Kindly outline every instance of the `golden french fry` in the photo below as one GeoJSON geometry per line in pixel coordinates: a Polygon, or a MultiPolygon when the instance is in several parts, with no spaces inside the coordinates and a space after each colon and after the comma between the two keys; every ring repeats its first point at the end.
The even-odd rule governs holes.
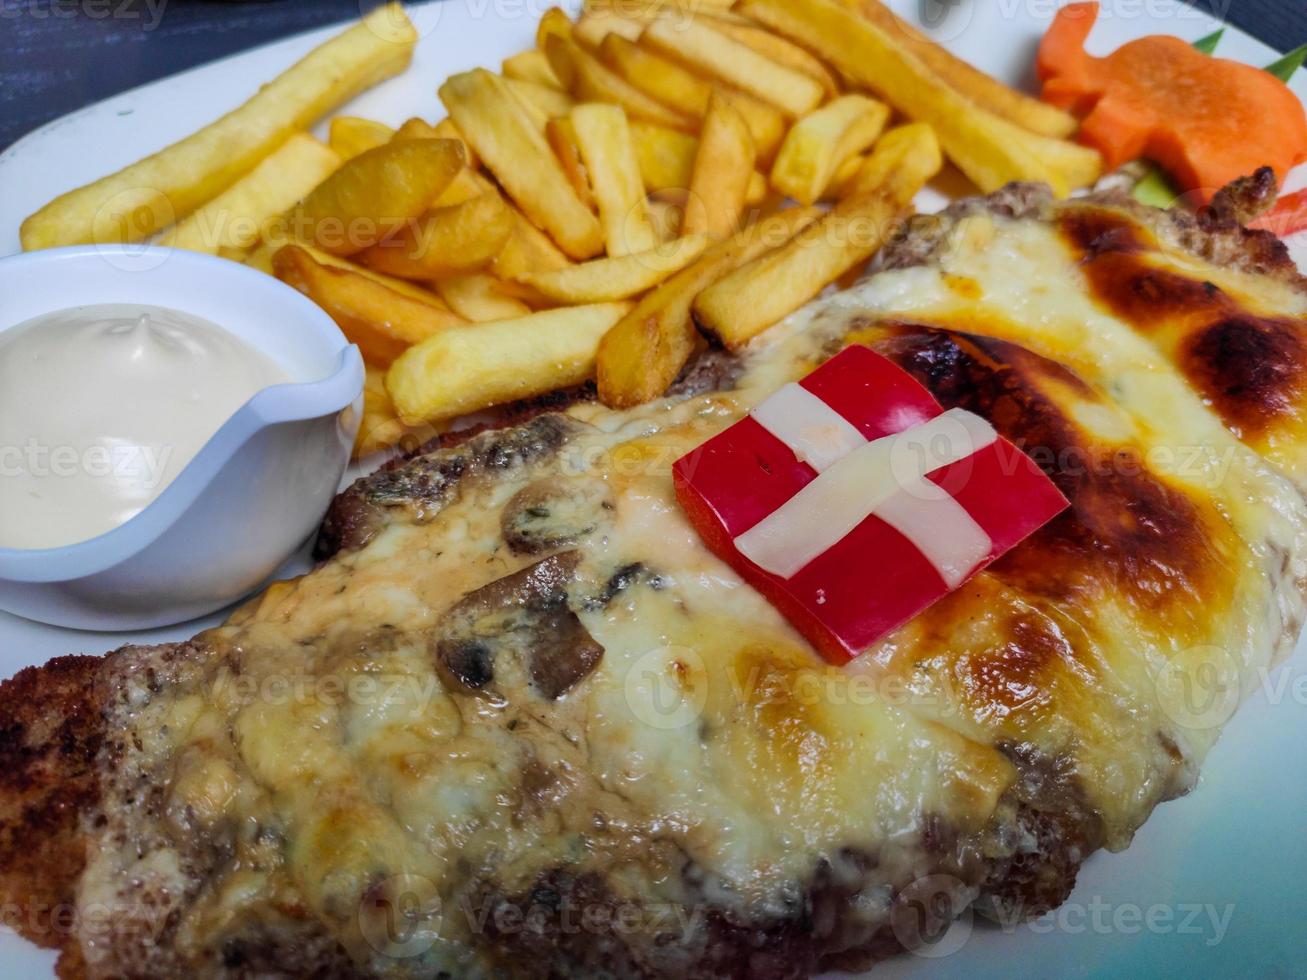
{"type": "Polygon", "coordinates": [[[519,101],[537,123],[542,130],[549,119],[567,114],[575,104],[575,101],[559,89],[513,78],[503,78],[507,88],[519,101]]]}
{"type": "Polygon", "coordinates": [[[437,208],[409,223],[392,236],[370,248],[360,256],[360,261],[384,273],[414,279],[434,279],[444,275],[478,270],[490,263],[513,231],[513,216],[497,194],[481,194],[471,199],[450,207],[437,208]]]}
{"type": "Polygon", "coordinates": [[[609,257],[648,251],[659,243],[648,215],[642,178],[625,112],[620,106],[592,103],[577,105],[571,114],[571,123],[598,207],[609,257]]]}
{"type": "Polygon", "coordinates": [[[660,397],[681,371],[695,347],[698,336],[691,319],[691,305],[697,294],[735,267],[779,246],[822,214],[817,208],[791,208],[763,219],[708,249],[696,262],[665,281],[649,293],[602,338],[597,359],[597,377],[600,399],[608,406],[620,408],[629,407],[660,397]]]}
{"type": "Polygon", "coordinates": [[[685,189],[689,187],[695,155],[699,144],[699,138],[679,131],[636,120],[630,126],[633,143],[643,182],[647,193],[668,189],[685,189]]]}
{"type": "Polygon", "coordinates": [[[655,247],[647,251],[620,256],[596,259],[564,269],[529,274],[518,279],[542,295],[561,304],[576,305],[625,299],[643,293],[696,259],[709,244],[706,235],[690,235],[655,247]]]}
{"type": "Polygon", "coordinates": [[[419,117],[412,117],[404,122],[394,133],[391,140],[400,141],[422,139],[437,139],[442,138],[442,134],[434,127],[419,117]]]}
{"type": "Polygon", "coordinates": [[[576,194],[544,137],[497,76],[479,69],[450,77],[438,90],[453,120],[505,190],[533,222],[548,233],[567,254],[580,260],[598,254],[604,246],[603,233],[597,218],[576,194]]]}
{"type": "Polygon", "coordinates": [[[472,322],[482,322],[523,317],[531,312],[530,307],[520,299],[510,294],[507,285],[493,276],[485,274],[469,274],[441,279],[435,283],[435,287],[443,300],[459,315],[472,322]]]}
{"type": "Polygon", "coordinates": [[[307,134],[297,133],[244,177],[175,226],[158,241],[160,245],[234,258],[242,257],[259,242],[264,223],[284,213],[341,165],[341,157],[329,147],[307,134]]]}
{"type": "Polygon", "coordinates": [[[753,138],[759,164],[766,165],[772,161],[787,129],[786,120],[777,109],[745,93],[718,85],[717,89],[740,113],[745,120],[753,138]]]}
{"type": "Polygon", "coordinates": [[[329,125],[328,144],[344,161],[390,141],[396,132],[393,128],[376,120],[352,116],[337,116],[332,119],[329,125]]]}
{"type": "Polygon", "coordinates": [[[264,230],[264,238],[275,245],[304,240],[336,255],[349,256],[383,241],[423,212],[465,166],[462,146],[449,140],[412,140],[384,144],[350,159],[312,191],[295,207],[264,230]]]}
{"type": "Polygon", "coordinates": [[[357,460],[398,446],[407,451],[415,451],[441,434],[448,426],[430,424],[406,425],[399,419],[385,386],[385,370],[367,365],[364,392],[364,402],[359,431],[352,454],[357,460]]]}
{"type": "Polygon", "coordinates": [[[926,123],[909,123],[890,130],[878,142],[857,171],[840,189],[840,197],[870,194],[885,184],[896,174],[904,178],[907,186],[922,185],[940,172],[943,161],[938,141],[932,129],[926,123]]]}
{"type": "Polygon", "coordinates": [[[946,154],[983,192],[990,193],[1012,180],[1043,180],[1062,197],[1102,167],[1093,150],[1034,134],[982,108],[954,90],[882,28],[830,0],[743,0],[742,12],[805,46],[821,51],[834,66],[858,84],[867,87],[909,118],[931,124],[946,154]]]}
{"type": "Polygon", "coordinates": [[[847,190],[851,185],[852,180],[871,155],[864,153],[852,156],[839,165],[822,193],[822,197],[826,198],[847,196],[847,190]]]}
{"type": "Polygon", "coordinates": [[[295,247],[306,253],[320,265],[331,268],[344,270],[368,279],[388,289],[424,304],[447,312],[451,309],[438,294],[413,282],[384,274],[344,258],[337,257],[305,243],[296,243],[295,247]]]}
{"type": "Polygon", "coordinates": [[[602,64],[597,58],[580,47],[575,41],[551,34],[546,40],[545,50],[551,64],[569,92],[580,101],[610,103],[621,106],[631,118],[638,118],[675,128],[693,130],[695,121],[693,117],[657,101],[602,64]]]}
{"type": "Polygon", "coordinates": [[[659,17],[647,26],[641,38],[659,50],[766,102],[792,117],[804,115],[821,103],[824,93],[822,85],[806,74],[771,60],[744,44],[717,31],[705,21],[691,20],[680,23],[669,17],[659,17]]]}
{"type": "Polygon", "coordinates": [[[549,310],[514,319],[450,328],[409,349],[394,362],[387,376],[387,387],[401,418],[408,422],[443,419],[581,384],[593,375],[596,354],[602,335],[630,309],[628,303],[608,303],[549,310]]]}
{"type": "Polygon", "coordinates": [[[546,11],[542,16],[536,30],[536,44],[539,49],[545,50],[547,39],[551,36],[557,36],[569,39],[573,37],[573,25],[571,20],[562,9],[555,7],[546,11]]]}
{"type": "Polygon", "coordinates": [[[184,217],[234,183],[297,132],[362,91],[408,67],[418,35],[397,3],[376,9],[356,25],[323,44],[263,87],[240,107],[184,139],[109,176],[59,196],[23,221],[20,234],[24,250],[97,242],[139,241],[184,217]]]}
{"type": "Polygon", "coordinates": [[[455,123],[448,117],[438,122],[434,127],[439,137],[446,139],[454,139],[463,144],[467,159],[467,166],[475,172],[480,166],[480,160],[473,149],[455,123]]]}
{"type": "Polygon", "coordinates": [[[647,47],[617,33],[604,36],[597,49],[600,60],[629,83],[660,102],[699,120],[706,113],[712,85],[679,64],[666,58],[647,47]]]}
{"type": "Polygon", "coordinates": [[[548,120],[545,129],[545,135],[548,142],[578,196],[593,210],[596,206],[585,167],[582,162],[574,128],[569,116],[562,116],[548,120]]]}
{"type": "Polygon", "coordinates": [[[733,351],[816,296],[825,287],[876,252],[892,232],[911,197],[920,189],[921,183],[911,176],[895,174],[886,185],[871,193],[847,198],[785,245],[729,273],[697,296],[693,305],[693,315],[698,326],[733,351]]]}
{"type": "Polygon", "coordinates": [[[735,232],[746,205],[756,154],[748,127],[738,110],[719,94],[714,93],[702,130],[693,168],[682,231],[686,235],[702,233],[714,238],[722,238],[735,232]]]}
{"type": "Polygon", "coordinates": [[[864,17],[876,24],[908,49],[946,83],[978,105],[1031,131],[1049,137],[1062,138],[1071,137],[1079,127],[1074,116],[1006,85],[952,54],[876,0],[848,0],[847,5],[864,17]]]}
{"type": "Polygon", "coordinates": [[[644,21],[625,16],[621,11],[609,8],[588,10],[580,16],[574,26],[573,37],[579,43],[592,50],[597,49],[608,36],[618,36],[634,42],[644,29],[644,21]]]}
{"type": "Polygon", "coordinates": [[[813,204],[820,198],[840,165],[867,148],[879,137],[890,115],[889,109],[885,104],[861,95],[851,94],[838,97],[799,120],[788,132],[777,155],[771,174],[771,186],[802,204],[813,204]]]}
{"type": "Polygon", "coordinates": [[[713,29],[744,44],[773,61],[801,72],[811,77],[820,84],[828,96],[839,95],[840,85],[833,72],[819,59],[801,47],[755,24],[743,23],[730,19],[721,19],[719,12],[713,11],[706,14],[713,29]]]}
{"type": "Polygon", "coordinates": [[[491,270],[500,280],[512,280],[518,275],[531,270],[562,268],[572,264],[571,260],[542,232],[508,201],[514,216],[514,230],[492,263],[491,270]]]}
{"type": "Polygon", "coordinates": [[[501,69],[504,76],[551,87],[562,91],[562,84],[550,66],[542,50],[532,48],[509,57],[502,62],[501,69]]]}
{"type": "Polygon", "coordinates": [[[348,339],[358,345],[367,363],[386,368],[405,350],[439,331],[466,322],[447,310],[421,302],[378,283],[375,279],[344,269],[320,264],[304,249],[292,244],[277,251],[272,261],[275,276],[306,295],[331,316],[348,339]]]}

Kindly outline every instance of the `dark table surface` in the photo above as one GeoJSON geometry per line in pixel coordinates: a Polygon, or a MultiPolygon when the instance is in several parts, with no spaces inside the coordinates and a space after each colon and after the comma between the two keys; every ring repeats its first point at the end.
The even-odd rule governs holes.
{"type": "MultiPolygon", "coordinates": [[[[378,0],[258,0],[254,2],[223,2],[219,0],[0,0],[0,149],[53,118],[135,86],[238,51],[322,25],[354,18],[378,0]]],[[[1307,41],[1307,0],[1189,0],[1196,5],[1241,28],[1282,51],[1307,41]]],[[[1115,0],[1121,3],[1170,2],[1166,0],[1115,0]]],[[[963,3],[987,3],[993,0],[950,0],[963,3]]]]}

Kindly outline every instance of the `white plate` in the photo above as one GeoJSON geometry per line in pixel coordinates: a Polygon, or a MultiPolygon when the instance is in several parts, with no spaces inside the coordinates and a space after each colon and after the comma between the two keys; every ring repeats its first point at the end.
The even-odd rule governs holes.
{"type": "MultiPolygon", "coordinates": [[[[1201,784],[1188,799],[1159,808],[1124,855],[1097,854],[1086,863],[1074,894],[1062,910],[1040,921],[1006,930],[981,922],[956,925],[932,957],[906,956],[877,968],[876,977],[976,978],[1188,975],[1192,977],[1303,976],[1303,884],[1307,879],[1307,847],[1304,842],[1307,785],[1298,766],[1307,742],[1307,651],[1301,643],[1290,663],[1277,670],[1239,711],[1208,759],[1201,784]]],[[[17,251],[21,219],[52,197],[163,147],[230,109],[336,29],[327,28],[253,50],[133,90],[60,119],[15,144],[0,159],[0,255],[17,251]]],[[[537,0],[449,0],[411,8],[422,38],[410,71],[359,97],[346,111],[397,124],[410,116],[441,117],[436,88],[449,74],[476,66],[498,67],[501,58],[531,45],[539,16],[550,4],[537,0]]],[[[1059,4],[1056,0],[967,0],[950,6],[935,0],[892,0],[893,7],[920,24],[919,12],[952,11],[933,34],[958,54],[1003,79],[1030,87],[1035,44],[1059,4]]],[[[190,636],[208,622],[130,636],[77,633],[27,623],[0,613],[0,677],[66,652],[103,652],[126,642],[162,642],[190,636]]],[[[1212,17],[1178,0],[1106,0],[1089,48],[1099,54],[1146,33],[1169,33],[1194,41],[1220,26],[1212,17]]],[[[0,929],[0,960],[6,978],[50,978],[54,958],[0,929]]],[[[1275,59],[1276,51],[1228,27],[1217,54],[1261,66],[1275,59]]],[[[1299,72],[1293,87],[1307,101],[1307,73],[1299,72]]],[[[1291,187],[1307,185],[1307,169],[1292,176],[1291,187]]]]}

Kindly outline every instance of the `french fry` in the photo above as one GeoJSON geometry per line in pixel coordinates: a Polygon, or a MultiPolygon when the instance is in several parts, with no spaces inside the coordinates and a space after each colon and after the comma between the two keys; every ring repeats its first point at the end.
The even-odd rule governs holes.
{"type": "Polygon", "coordinates": [[[299,243],[294,246],[306,253],[320,265],[331,268],[344,270],[368,279],[395,292],[429,306],[449,312],[450,308],[438,294],[413,282],[384,274],[347,259],[332,255],[307,244],[299,243]]]}
{"type": "Polygon", "coordinates": [[[463,144],[467,157],[467,164],[470,169],[476,171],[481,167],[479,158],[453,120],[447,117],[438,122],[434,128],[440,138],[457,140],[463,144]]]}
{"type": "Polygon", "coordinates": [[[542,269],[562,268],[572,264],[571,260],[557,247],[551,239],[537,228],[514,206],[508,202],[514,214],[514,230],[492,263],[491,270],[500,280],[510,280],[527,271],[542,269]]]}
{"type": "Polygon", "coordinates": [[[907,203],[922,184],[908,175],[895,174],[888,183],[872,193],[846,198],[818,221],[780,248],[732,271],[699,294],[693,302],[693,316],[700,328],[729,348],[734,351],[814,297],[825,287],[876,252],[893,230],[907,203]]]}
{"type": "Polygon", "coordinates": [[[1075,117],[1049,104],[1018,91],[989,76],[951,53],[895,14],[877,0],[847,0],[847,5],[897,39],[938,76],[956,90],[980,106],[1032,132],[1055,138],[1068,138],[1076,132],[1078,123],[1075,117]]]}
{"type": "Polygon", "coordinates": [[[360,257],[360,261],[384,273],[411,279],[434,279],[444,275],[478,270],[488,265],[513,232],[513,216],[498,194],[484,193],[454,206],[433,209],[416,221],[407,224],[392,236],[368,249],[360,257]]]}
{"type": "Polygon", "coordinates": [[[603,232],[597,218],[576,194],[545,140],[498,77],[481,69],[452,76],[439,89],[440,96],[456,125],[508,194],[534,223],[547,232],[568,256],[583,260],[599,253],[604,246],[603,232]]]}
{"type": "Polygon", "coordinates": [[[666,106],[603,65],[597,58],[580,47],[575,41],[551,34],[546,40],[545,50],[551,65],[564,83],[566,89],[579,101],[609,103],[621,106],[631,118],[638,118],[663,125],[692,131],[695,127],[695,120],[691,115],[666,106]]]}
{"type": "Polygon", "coordinates": [[[563,269],[529,274],[518,279],[542,295],[561,304],[577,305],[626,299],[646,291],[695,260],[706,249],[709,239],[704,235],[690,235],[655,247],[647,251],[616,257],[600,258],[563,269]]]}
{"type": "Polygon", "coordinates": [[[551,87],[562,91],[562,84],[550,66],[542,50],[533,48],[509,57],[502,62],[501,69],[504,76],[551,87]]]}
{"type": "Polygon", "coordinates": [[[537,26],[536,35],[537,48],[543,51],[546,47],[547,39],[551,36],[558,36],[570,40],[573,36],[573,23],[566,13],[558,7],[553,7],[545,12],[537,26]]]}
{"type": "Polygon", "coordinates": [[[387,386],[400,417],[407,422],[447,419],[499,404],[581,384],[593,375],[596,353],[602,336],[630,309],[628,303],[607,303],[543,311],[515,319],[450,328],[409,349],[394,362],[387,375],[387,386]]]}
{"type": "Polygon", "coordinates": [[[386,144],[353,157],[309,193],[292,211],[289,221],[293,234],[331,253],[345,257],[378,243],[423,211],[463,169],[465,160],[461,145],[449,140],[407,140],[386,144]]]}
{"type": "Polygon", "coordinates": [[[651,194],[664,189],[687,189],[689,185],[699,141],[697,137],[675,130],[635,120],[630,125],[633,144],[646,192],[651,194]]]}
{"type": "Polygon", "coordinates": [[[346,160],[390,141],[396,132],[393,128],[378,121],[356,116],[337,116],[332,119],[329,125],[328,144],[342,159],[346,160]]]}
{"type": "Polygon", "coordinates": [[[626,115],[620,106],[591,103],[576,106],[570,117],[579,150],[587,171],[597,205],[609,256],[621,256],[649,250],[659,243],[647,212],[644,187],[626,115]]]}
{"type": "Polygon", "coordinates": [[[747,94],[720,84],[715,86],[675,61],[667,58],[642,41],[635,43],[621,36],[607,35],[597,49],[600,60],[626,81],[652,98],[700,122],[706,114],[710,97],[715,87],[727,93],[748,124],[761,160],[769,160],[784,134],[785,122],[779,111],[747,94]]]}
{"type": "Polygon", "coordinates": [[[900,175],[906,180],[906,186],[922,185],[940,172],[943,161],[938,141],[932,129],[926,123],[909,123],[892,129],[882,136],[855,174],[840,189],[840,196],[857,196],[869,194],[888,182],[893,175],[900,175]]]}
{"type": "Polygon", "coordinates": [[[575,101],[559,89],[517,79],[505,78],[504,83],[508,89],[528,111],[542,130],[549,119],[567,114],[575,104],[575,101]]]}
{"type": "Polygon", "coordinates": [[[438,139],[443,137],[435,127],[418,117],[412,117],[404,122],[394,133],[392,141],[400,141],[422,139],[438,139]]]}
{"type": "Polygon", "coordinates": [[[821,197],[840,165],[873,144],[882,132],[891,112],[885,104],[861,95],[849,94],[836,98],[799,120],[788,132],[777,155],[771,174],[772,187],[802,204],[813,204],[821,197]]]}
{"type": "Polygon", "coordinates": [[[651,220],[655,230],[662,242],[669,242],[677,238],[683,220],[684,206],[684,198],[677,200],[651,198],[647,204],[651,220]]]}
{"type": "Polygon", "coordinates": [[[304,249],[292,244],[277,251],[272,261],[275,276],[306,295],[331,316],[348,339],[358,345],[367,363],[387,368],[403,351],[439,331],[466,322],[447,310],[421,302],[378,283],[375,279],[343,269],[320,264],[304,249]]]}
{"type": "Polygon", "coordinates": [[[909,118],[931,124],[946,154],[982,191],[989,193],[1013,180],[1043,180],[1060,196],[1085,183],[1090,174],[1102,167],[1092,150],[1034,134],[976,105],[939,78],[918,58],[877,25],[829,0],[742,0],[742,12],[803,45],[820,51],[842,73],[874,92],[909,118]]]}
{"type": "Polygon", "coordinates": [[[545,135],[548,142],[578,196],[593,210],[596,206],[584,163],[582,162],[574,128],[570,116],[562,116],[548,120],[545,129],[545,135]]]}
{"type": "Polygon", "coordinates": [[[638,39],[644,28],[644,22],[637,19],[625,16],[619,11],[610,8],[588,10],[579,17],[573,28],[573,38],[579,43],[592,50],[598,49],[608,36],[617,36],[632,42],[638,39]]]}
{"type": "Polygon", "coordinates": [[[702,130],[692,173],[682,229],[683,235],[704,234],[714,238],[722,238],[735,232],[746,205],[756,154],[747,125],[737,109],[719,94],[714,93],[702,130]]]}
{"type": "Polygon", "coordinates": [[[448,277],[436,282],[435,286],[441,298],[459,315],[472,322],[483,322],[521,317],[531,313],[530,307],[520,299],[509,294],[506,284],[492,276],[483,273],[448,277]]]}
{"type": "Polygon", "coordinates": [[[418,450],[444,432],[449,426],[426,423],[410,426],[400,421],[385,385],[385,370],[368,365],[366,372],[363,409],[358,433],[352,455],[357,460],[397,447],[410,452],[418,450]]]}
{"type": "Polygon", "coordinates": [[[820,216],[818,208],[792,208],[763,219],[708,249],[696,262],[670,278],[642,298],[603,338],[597,358],[597,377],[600,399],[608,406],[620,408],[629,407],[660,397],[681,371],[694,349],[699,338],[691,319],[691,306],[695,296],[717,279],[739,265],[776,248],[820,216]]]}
{"type": "Polygon", "coordinates": [[[806,74],[818,82],[829,97],[840,93],[839,82],[829,68],[820,60],[806,50],[767,30],[754,24],[742,23],[729,19],[721,19],[717,12],[709,12],[710,24],[714,29],[748,46],[771,60],[806,74]]]}
{"type": "Polygon", "coordinates": [[[680,23],[670,18],[660,17],[647,26],[642,38],[660,51],[748,93],[779,109],[790,117],[798,117],[812,110],[822,101],[824,90],[812,77],[771,60],[746,45],[715,30],[706,21],[690,20],[680,23]]]}
{"type": "Polygon", "coordinates": [[[463,147],[449,140],[414,140],[388,143],[349,159],[271,228],[264,229],[264,237],[275,244],[288,238],[301,239],[335,255],[347,256],[378,244],[423,212],[464,167],[463,147]]]}
{"type": "Polygon", "coordinates": [[[158,241],[160,245],[234,258],[242,257],[258,244],[264,223],[284,213],[341,165],[341,157],[329,147],[307,134],[297,133],[244,177],[175,226],[158,241]]]}
{"type": "Polygon", "coordinates": [[[418,34],[397,3],[375,10],[359,23],[326,42],[270,82],[237,109],[182,140],[111,175],[57,197],[25,220],[19,233],[25,251],[81,243],[140,241],[187,215],[231,185],[300,130],[369,87],[404,70],[410,62],[418,34]]]}

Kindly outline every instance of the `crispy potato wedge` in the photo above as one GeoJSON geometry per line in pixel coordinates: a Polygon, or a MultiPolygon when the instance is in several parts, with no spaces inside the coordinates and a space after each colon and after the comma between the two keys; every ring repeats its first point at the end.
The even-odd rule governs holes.
{"type": "Polygon", "coordinates": [[[783,246],[729,273],[695,297],[692,314],[700,328],[728,348],[734,351],[817,295],[823,288],[875,253],[892,233],[912,196],[920,189],[921,183],[908,175],[894,175],[887,184],[872,193],[843,199],[836,207],[783,246]]]}
{"type": "Polygon", "coordinates": [[[922,185],[940,172],[943,160],[938,141],[932,129],[926,123],[910,123],[893,128],[881,138],[856,172],[841,189],[841,196],[856,196],[869,194],[885,184],[896,174],[905,179],[905,186],[922,185]]]}
{"type": "Polygon", "coordinates": [[[352,116],[336,116],[329,122],[328,145],[345,161],[364,152],[387,143],[393,138],[395,131],[392,127],[375,120],[352,116]]]}
{"type": "Polygon", "coordinates": [[[248,253],[261,240],[263,224],[284,213],[339,167],[343,160],[334,150],[305,133],[297,133],[240,180],[176,225],[159,239],[157,244],[238,259],[248,253]]]}
{"type": "Polygon", "coordinates": [[[435,282],[435,287],[443,300],[459,315],[472,322],[483,322],[521,317],[531,313],[531,308],[518,297],[511,295],[507,284],[489,274],[470,274],[450,277],[435,282]]]}
{"type": "Polygon", "coordinates": [[[397,3],[377,8],[357,24],[323,44],[259,90],[239,108],[172,145],[109,176],[59,196],[23,221],[20,233],[23,249],[30,250],[82,243],[140,241],[183,218],[234,183],[297,132],[367,88],[407,68],[418,34],[397,3]]]}
{"type": "Polygon", "coordinates": [[[682,229],[684,235],[705,234],[713,238],[724,238],[737,230],[747,202],[756,154],[751,135],[743,117],[729,101],[718,93],[714,93],[702,130],[692,172],[682,229]]]}
{"type": "Polygon", "coordinates": [[[695,260],[707,246],[710,240],[704,235],[690,235],[657,246],[647,251],[620,256],[596,259],[564,269],[529,274],[518,279],[542,295],[558,303],[575,305],[627,299],[646,291],[695,260]]]}
{"type": "Polygon", "coordinates": [[[298,205],[264,231],[264,238],[275,244],[305,240],[334,255],[349,256],[379,243],[421,214],[465,167],[462,146],[450,140],[413,140],[388,143],[353,157],[307,195],[298,205]]]}
{"type": "Polygon", "coordinates": [[[793,208],[767,217],[708,249],[697,261],[646,294],[603,338],[596,361],[599,396],[606,405],[619,408],[630,407],[660,397],[680,373],[694,349],[699,338],[691,319],[691,305],[696,295],[731,269],[779,246],[822,214],[817,208],[793,208]]]}
{"type": "Polygon", "coordinates": [[[504,77],[517,79],[562,90],[562,84],[550,66],[542,50],[533,48],[504,59],[500,68],[504,77]]]}
{"type": "Polygon", "coordinates": [[[585,166],[582,161],[574,127],[569,116],[561,116],[548,120],[544,135],[578,196],[593,210],[596,205],[585,166]]]}
{"type": "Polygon", "coordinates": [[[400,417],[407,422],[446,419],[499,404],[581,384],[593,375],[596,354],[601,338],[629,309],[628,303],[608,303],[543,311],[515,319],[450,328],[409,349],[394,362],[387,375],[387,386],[400,417]]]}
{"type": "Polygon", "coordinates": [[[931,124],[946,154],[986,194],[1013,180],[1043,180],[1061,197],[1087,182],[1089,175],[1102,168],[1093,150],[1034,134],[982,108],[954,90],[884,29],[830,0],[743,0],[741,9],[747,15],[803,45],[820,51],[841,72],[874,92],[909,118],[931,124]]]}
{"type": "Polygon", "coordinates": [[[418,117],[412,117],[404,122],[394,133],[392,140],[399,141],[422,139],[439,139],[443,137],[435,127],[418,117]]]}
{"type": "Polygon", "coordinates": [[[453,120],[447,117],[437,122],[434,128],[440,138],[457,140],[463,144],[466,154],[468,167],[475,172],[481,165],[481,161],[453,120]]]}
{"type": "Polygon", "coordinates": [[[626,115],[620,106],[585,102],[571,112],[570,119],[597,205],[609,257],[648,251],[659,243],[648,215],[643,182],[626,115]]]}
{"type": "Polygon", "coordinates": [[[581,260],[600,253],[605,240],[598,219],[576,194],[545,139],[498,77],[481,69],[452,76],[439,89],[440,96],[455,123],[507,193],[534,223],[548,233],[567,255],[581,260]]]}
{"type": "Polygon", "coordinates": [[[498,194],[484,193],[454,206],[434,209],[360,255],[360,261],[384,273],[411,279],[428,280],[455,273],[476,271],[489,264],[514,230],[513,216],[498,194]]]}
{"type": "Polygon", "coordinates": [[[330,315],[350,341],[357,344],[368,364],[384,368],[413,344],[423,341],[438,331],[466,321],[445,309],[419,301],[382,285],[374,279],[345,269],[320,264],[304,249],[291,244],[277,251],[272,261],[275,276],[303,293],[330,315]]]}
{"type": "Polygon", "coordinates": [[[504,78],[504,84],[526,109],[542,130],[549,119],[567,114],[575,104],[574,100],[561,90],[532,82],[509,78],[504,78]]]}
{"type": "Polygon", "coordinates": [[[638,118],[663,125],[693,131],[696,122],[693,117],[663,104],[606,67],[595,57],[572,40],[551,34],[546,40],[545,50],[551,65],[562,80],[567,90],[579,101],[609,103],[621,106],[631,118],[638,118]]]}
{"type": "Polygon", "coordinates": [[[899,17],[877,0],[847,0],[847,5],[864,17],[876,24],[908,49],[946,83],[978,105],[1032,132],[1051,137],[1064,138],[1072,136],[1078,128],[1078,122],[1074,116],[1038,99],[1013,89],[952,54],[916,28],[899,17]]]}
{"type": "Polygon", "coordinates": [[[840,85],[834,73],[819,59],[803,48],[755,24],[741,23],[735,19],[723,19],[718,11],[709,11],[705,13],[713,29],[744,44],[773,61],[801,72],[811,77],[820,84],[828,96],[839,95],[840,85]]]}
{"type": "Polygon", "coordinates": [[[744,44],[717,31],[705,20],[691,20],[680,23],[669,17],[659,17],[646,26],[642,38],[660,51],[758,98],[792,117],[804,115],[819,105],[825,95],[821,84],[808,75],[774,61],[744,44]]]}
{"type": "Polygon", "coordinates": [[[778,153],[771,172],[771,184],[780,192],[803,204],[814,204],[822,195],[840,166],[873,144],[882,132],[890,114],[888,105],[861,95],[849,94],[836,98],[799,120],[788,132],[778,153]]]}

